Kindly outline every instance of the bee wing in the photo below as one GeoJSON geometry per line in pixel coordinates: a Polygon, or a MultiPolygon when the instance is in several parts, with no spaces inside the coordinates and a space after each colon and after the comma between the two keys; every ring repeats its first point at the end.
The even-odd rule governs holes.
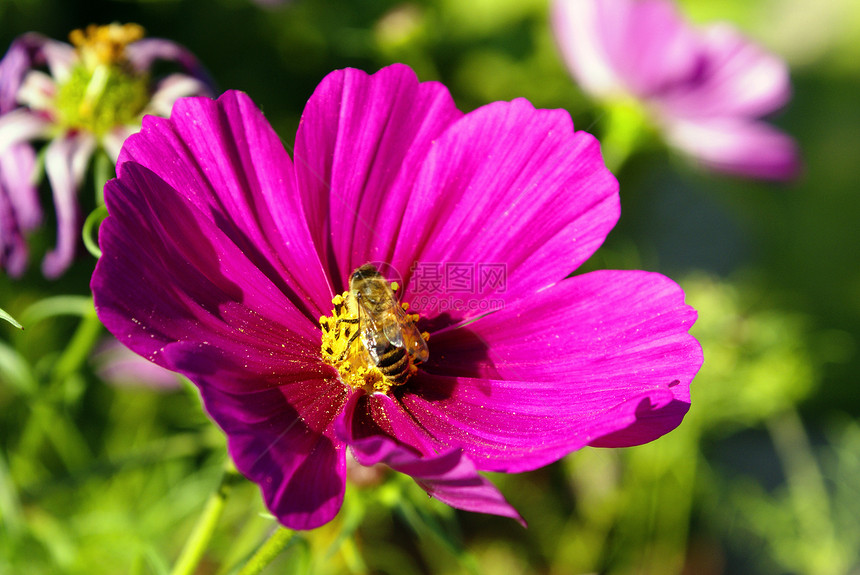
{"type": "Polygon", "coordinates": [[[424,362],[429,358],[429,348],[417,328],[401,306],[392,297],[393,303],[389,313],[375,314],[371,312],[361,299],[358,299],[358,306],[359,328],[364,346],[374,364],[378,364],[380,358],[387,348],[394,347],[404,349],[415,361],[424,362]]]}
{"type": "Polygon", "coordinates": [[[422,362],[426,362],[429,357],[429,349],[426,342],[415,325],[405,312],[401,306],[397,305],[394,310],[399,329],[400,343],[399,347],[403,347],[415,360],[422,362]]]}
{"type": "Polygon", "coordinates": [[[359,298],[357,307],[358,309],[359,327],[363,344],[369,355],[374,365],[378,364],[380,357],[384,351],[390,345],[388,339],[384,332],[384,327],[382,322],[378,321],[375,315],[369,311],[363,301],[359,298]]]}
{"type": "Polygon", "coordinates": [[[387,341],[395,347],[401,348],[404,347],[403,332],[403,323],[396,311],[401,309],[399,306],[394,308],[394,317],[390,317],[386,319],[382,332],[387,341]]]}

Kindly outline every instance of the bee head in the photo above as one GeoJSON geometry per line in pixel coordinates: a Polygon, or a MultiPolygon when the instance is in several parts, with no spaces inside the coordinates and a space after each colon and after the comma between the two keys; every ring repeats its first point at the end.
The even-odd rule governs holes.
{"type": "Polygon", "coordinates": [[[366,280],[374,280],[383,279],[382,276],[374,264],[367,263],[356,269],[350,276],[350,286],[352,286],[366,280]]]}
{"type": "Polygon", "coordinates": [[[365,309],[377,311],[384,308],[389,305],[391,299],[390,292],[387,281],[373,264],[365,264],[354,271],[350,277],[350,290],[354,296],[365,309]]]}

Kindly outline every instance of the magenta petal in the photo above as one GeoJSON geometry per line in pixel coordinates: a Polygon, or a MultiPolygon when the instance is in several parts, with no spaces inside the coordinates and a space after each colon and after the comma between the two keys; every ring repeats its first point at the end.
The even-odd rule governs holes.
{"type": "Polygon", "coordinates": [[[215,101],[205,98],[186,98],[178,101],[169,120],[151,116],[145,117],[141,131],[127,139],[119,156],[118,173],[122,174],[123,163],[133,161],[148,168],[208,215],[246,255],[249,260],[272,280],[309,319],[315,322],[319,316],[330,312],[332,291],[312,244],[307,222],[296,190],[293,166],[277,135],[247,95],[231,90],[215,101]]]}
{"type": "Polygon", "coordinates": [[[334,434],[333,421],[346,401],[346,388],[332,376],[327,366],[313,365],[309,362],[302,366],[259,350],[231,349],[218,342],[204,345],[191,342],[179,342],[164,348],[165,361],[198,384],[207,411],[227,435],[229,452],[240,472],[260,486],[267,506],[282,524],[295,529],[311,529],[330,521],[341,507],[345,486],[345,461],[343,444],[334,434]]]}
{"type": "Polygon", "coordinates": [[[255,393],[230,394],[219,390],[204,377],[201,381],[201,395],[208,412],[227,434],[230,454],[240,472],[260,486],[267,506],[283,525],[295,529],[313,529],[331,520],[341,507],[345,488],[346,465],[343,444],[333,436],[331,420],[337,412],[343,390],[342,386],[327,385],[320,381],[311,381],[283,387],[265,389],[255,393]],[[316,406],[315,412],[306,408],[316,406]]]}
{"type": "Polygon", "coordinates": [[[181,341],[167,345],[156,357],[189,378],[199,387],[206,410],[227,435],[229,452],[237,467],[247,477],[260,485],[267,506],[282,524],[295,529],[311,529],[330,521],[340,508],[344,492],[345,462],[342,443],[333,436],[332,421],[346,401],[346,390],[333,374],[331,368],[320,364],[319,358],[296,353],[292,346],[275,345],[266,339],[278,336],[277,330],[246,324],[240,330],[226,328],[222,334],[213,331],[207,341],[181,341]]]}
{"type": "Polygon", "coordinates": [[[286,362],[298,358],[319,357],[320,329],[297,309],[263,272],[258,269],[209,217],[148,170],[127,161],[118,179],[107,182],[105,196],[110,216],[100,228],[99,242],[104,254],[97,264],[92,283],[96,306],[101,320],[120,341],[138,353],[169,368],[176,369],[157,354],[164,346],[176,341],[192,341],[204,346],[207,342],[242,354],[245,349],[265,349],[263,365],[271,354],[286,362]]]}
{"type": "Polygon", "coordinates": [[[683,302],[683,291],[666,277],[645,272],[602,271],[577,276],[463,327],[431,337],[432,357],[399,400],[404,407],[441,448],[462,447],[481,470],[516,472],[537,468],[609,435],[632,445],[648,442],[676,427],[689,407],[689,385],[702,363],[701,347],[687,332],[697,314],[683,302]]]}
{"type": "Polygon", "coordinates": [[[418,456],[387,438],[378,436],[350,442],[355,458],[363,465],[368,466],[379,463],[384,463],[396,471],[409,475],[431,496],[457,509],[503,516],[515,519],[525,527],[526,523],[520,515],[506,500],[492,483],[478,474],[475,466],[461,450],[452,450],[432,458],[418,456]]]}
{"type": "Polygon", "coordinates": [[[378,393],[371,394],[355,393],[345,411],[349,414],[349,435],[344,437],[348,437],[351,441],[380,435],[395,438],[397,443],[425,456],[432,456],[437,454],[437,446],[416,421],[404,410],[402,406],[389,395],[378,393]]]}
{"type": "Polygon", "coordinates": [[[120,341],[148,359],[186,375],[199,387],[207,410],[227,434],[230,451],[238,469],[261,486],[267,505],[283,524],[300,529],[313,528],[331,519],[340,507],[343,494],[345,467],[342,447],[329,428],[345,399],[345,391],[332,368],[319,362],[320,332],[202,211],[144,167],[126,161],[119,178],[108,183],[105,196],[110,216],[102,225],[99,240],[104,253],[93,276],[92,287],[100,319],[120,341]]]}
{"type": "Polygon", "coordinates": [[[801,165],[797,144],[791,137],[766,123],[751,120],[730,118],[700,119],[678,119],[672,120],[666,127],[667,140],[680,150],[714,170],[744,176],[777,180],[791,180],[799,174],[801,165]]]}
{"type": "MultiPolygon", "coordinates": [[[[475,465],[461,449],[451,449],[439,454],[420,454],[415,450],[400,443],[400,438],[394,439],[381,434],[373,435],[355,434],[355,414],[357,405],[361,405],[361,394],[355,394],[336,423],[336,432],[349,444],[357,461],[366,466],[384,463],[396,471],[409,475],[431,496],[457,509],[510,517],[527,526],[519,514],[506,500],[490,481],[478,474],[475,465]]],[[[374,399],[390,404],[386,412],[395,413],[400,410],[393,406],[389,397],[380,396],[374,399]]]]}
{"type": "Polygon", "coordinates": [[[43,274],[49,278],[55,278],[62,274],[71,264],[79,241],[80,229],[80,218],[77,200],[77,194],[96,144],[95,138],[88,133],[79,132],[54,139],[48,146],[45,153],[45,169],[52,191],[57,220],[57,246],[45,255],[42,266],[43,274]]]}
{"type": "MultiPolygon", "coordinates": [[[[586,132],[575,132],[568,113],[560,110],[537,110],[523,99],[510,102],[497,102],[475,110],[451,126],[436,142],[421,169],[406,212],[392,265],[401,270],[414,262],[460,262],[504,265],[506,278],[506,292],[496,295],[497,285],[477,286],[464,296],[475,301],[495,296],[510,300],[540,290],[570,274],[600,246],[619,216],[618,183],[603,163],[598,142],[586,132]]],[[[487,311],[474,307],[448,311],[452,321],[487,311]]]]}
{"type": "Polygon", "coordinates": [[[108,156],[115,165],[124,143],[129,137],[139,131],[139,126],[127,125],[129,126],[116,126],[101,138],[101,145],[108,156]]]}
{"type": "Polygon", "coordinates": [[[391,263],[395,240],[400,232],[403,213],[414,199],[411,194],[420,163],[440,133],[462,114],[456,108],[446,87],[434,82],[419,83],[413,71],[404,65],[392,65],[372,75],[353,69],[334,71],[321,82],[306,106],[296,138],[295,161],[298,181],[318,253],[327,263],[331,277],[342,282],[335,290],[344,289],[348,274],[367,261],[382,261],[391,263]]]}

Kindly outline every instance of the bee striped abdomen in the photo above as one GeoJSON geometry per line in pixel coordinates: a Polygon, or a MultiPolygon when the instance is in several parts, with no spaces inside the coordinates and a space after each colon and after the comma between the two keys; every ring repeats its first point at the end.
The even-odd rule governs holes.
{"type": "Polygon", "coordinates": [[[405,382],[411,374],[409,368],[410,366],[409,357],[405,349],[391,345],[379,356],[379,361],[376,366],[384,376],[394,384],[401,384],[405,382]]]}

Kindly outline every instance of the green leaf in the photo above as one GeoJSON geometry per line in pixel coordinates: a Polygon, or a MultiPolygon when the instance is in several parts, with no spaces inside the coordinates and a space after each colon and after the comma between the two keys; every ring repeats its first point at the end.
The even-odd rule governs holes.
{"type": "Polygon", "coordinates": [[[32,304],[22,312],[21,317],[29,327],[48,318],[67,315],[84,317],[93,312],[93,305],[91,296],[67,295],[55,296],[42,299],[32,304]]]}
{"type": "Polygon", "coordinates": [[[0,341],[0,382],[4,382],[9,384],[26,394],[32,394],[36,392],[38,387],[36,380],[27,361],[13,348],[0,341]]]}
{"type": "Polygon", "coordinates": [[[4,310],[0,307],[0,319],[6,320],[14,326],[19,329],[23,329],[22,325],[18,322],[10,315],[4,310]]]}
{"type": "Polygon", "coordinates": [[[14,534],[21,532],[23,528],[23,515],[20,502],[15,484],[11,476],[9,469],[2,452],[0,452],[0,520],[4,525],[6,529],[14,534]]]}

